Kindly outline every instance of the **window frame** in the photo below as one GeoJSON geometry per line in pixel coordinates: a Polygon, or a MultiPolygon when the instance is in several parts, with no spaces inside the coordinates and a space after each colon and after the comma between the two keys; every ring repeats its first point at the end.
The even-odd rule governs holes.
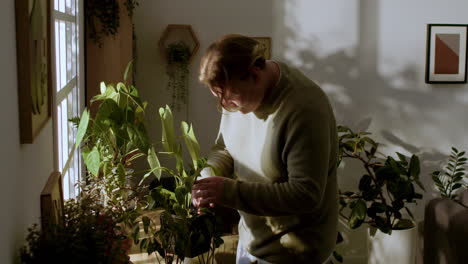
{"type": "MultiPolygon", "coordinates": [[[[75,105],[71,104],[77,108],[73,114],[80,115],[85,107],[85,55],[84,4],[84,0],[48,0],[52,1],[51,8],[51,30],[52,34],[51,39],[52,50],[51,54],[53,81],[53,105],[52,110],[54,134],[54,169],[61,172],[63,179],[63,194],[65,200],[76,197],[80,191],[76,184],[85,176],[85,169],[79,149],[75,149],[74,144],[71,145],[71,149],[68,153],[70,141],[70,134],[73,142],[76,134],[76,128],[70,131],[70,125],[68,121],[65,129],[59,117],[59,112],[60,106],[64,101],[68,102],[68,98],[72,93],[76,93],[76,98],[71,97],[73,102],[76,99],[75,105]],[[75,47],[77,55],[74,67],[76,74],[63,87],[61,81],[62,67],[67,67],[67,65],[62,66],[59,62],[60,70],[57,66],[57,61],[62,59],[60,52],[60,43],[57,48],[57,41],[60,42],[60,30],[57,33],[56,26],[56,21],[72,23],[71,27],[75,27],[75,39],[71,36],[65,34],[65,38],[68,37],[66,44],[71,44],[75,42],[75,47]],[[64,129],[66,130],[67,152],[64,156],[62,148],[64,129]],[[75,177],[70,180],[69,173],[71,167],[74,171],[75,177]],[[70,14],[66,11],[75,12],[75,14],[70,14]],[[76,91],[73,91],[76,82],[76,91]],[[67,6],[72,6],[68,10],[67,6]],[[56,86],[61,86],[60,89],[56,86]]],[[[69,54],[65,51],[65,60],[72,60],[73,53],[69,54]]],[[[69,115],[67,102],[67,119],[73,117],[69,115]]]]}

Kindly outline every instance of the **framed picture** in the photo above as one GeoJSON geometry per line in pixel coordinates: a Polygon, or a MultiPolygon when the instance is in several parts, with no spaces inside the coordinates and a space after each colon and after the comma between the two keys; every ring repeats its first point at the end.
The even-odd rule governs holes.
{"type": "Polygon", "coordinates": [[[52,91],[51,72],[51,63],[50,56],[51,52],[50,39],[51,34],[50,19],[50,0],[15,0],[16,23],[17,57],[18,93],[20,133],[20,143],[31,143],[48,121],[51,116],[51,95],[52,91]]]}
{"type": "Polygon", "coordinates": [[[41,224],[43,229],[59,223],[63,215],[64,202],[62,186],[62,176],[60,172],[54,172],[49,176],[48,180],[41,193],[40,199],[41,207],[41,224]]]}
{"type": "Polygon", "coordinates": [[[265,57],[266,59],[270,59],[271,57],[271,38],[269,37],[251,37],[261,43],[265,48],[265,57]]]}
{"type": "Polygon", "coordinates": [[[452,24],[428,24],[427,29],[427,45],[426,68],[426,83],[467,83],[467,35],[468,25],[452,24]]]}

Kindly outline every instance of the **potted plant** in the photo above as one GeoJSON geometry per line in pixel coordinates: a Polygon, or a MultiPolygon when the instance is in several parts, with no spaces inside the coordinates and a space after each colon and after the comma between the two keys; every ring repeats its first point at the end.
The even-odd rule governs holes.
{"type": "Polygon", "coordinates": [[[140,99],[136,88],[132,85],[127,85],[126,81],[131,65],[125,70],[124,81],[114,85],[101,83],[101,94],[92,98],[91,103],[100,103],[95,117],[90,117],[89,111],[85,109],[81,117],[72,120],[78,128],[75,147],[81,146],[82,154],[88,173],[82,193],[89,196],[107,206],[113,208],[113,212],[119,215],[118,221],[133,228],[132,235],[136,244],[149,253],[156,251],[169,263],[173,257],[177,261],[189,257],[201,256],[206,252],[211,252],[222,243],[220,222],[213,213],[206,210],[201,215],[195,212],[191,202],[191,192],[193,184],[204,168],[208,167],[206,158],[200,156],[200,148],[191,125],[182,121],[181,128],[184,145],[192,161],[190,167],[184,164],[183,153],[184,149],[175,134],[171,109],[167,106],[159,109],[163,132],[162,145],[164,151],[160,152],[149,142],[145,124],[145,111],[148,104],[140,99]],[[159,186],[149,192],[143,184],[152,174],[159,181],[163,173],[169,174],[176,184],[173,189],[159,186]],[[156,220],[142,215],[143,210],[151,210],[162,207],[165,211],[161,216],[161,228],[155,229],[156,220]],[[146,157],[149,169],[135,172],[131,165],[136,159],[146,157]],[[175,159],[176,165],[174,169],[161,165],[158,154],[169,155],[175,159]],[[143,223],[144,230],[150,237],[139,240],[139,220],[143,223]],[[131,184],[132,179],[140,175],[138,184],[131,184]]]}
{"type": "Polygon", "coordinates": [[[87,169],[87,175],[83,182],[81,195],[89,196],[95,201],[112,210],[119,224],[124,228],[131,230],[138,222],[137,218],[141,215],[142,210],[147,206],[147,187],[137,182],[142,174],[149,170],[135,172],[132,166],[134,161],[154,153],[154,148],[149,142],[146,129],[145,112],[148,103],[141,100],[136,87],[127,83],[128,75],[131,70],[131,63],[129,63],[124,74],[124,82],[120,82],[116,85],[101,83],[101,93],[91,99],[91,103],[99,103],[96,115],[92,118],[88,109],[84,110],[80,118],[76,117],[71,120],[78,128],[76,138],[75,147],[80,147],[84,163],[87,169]]]}
{"type": "Polygon", "coordinates": [[[424,222],[424,263],[463,263],[468,256],[466,252],[466,238],[468,234],[465,227],[468,216],[468,190],[465,182],[466,176],[466,164],[467,158],[464,151],[460,151],[456,148],[452,147],[451,152],[444,169],[432,172],[431,176],[439,193],[440,197],[431,200],[426,204],[424,222]]]}
{"type": "Polygon", "coordinates": [[[401,153],[397,153],[398,158],[389,157],[377,157],[379,144],[369,137],[370,133],[366,132],[355,132],[344,126],[339,126],[339,163],[344,159],[356,160],[361,163],[365,172],[360,179],[358,186],[358,191],[350,191],[340,192],[340,215],[348,220],[349,228],[354,229],[365,223],[369,225],[369,263],[414,263],[414,256],[415,223],[410,219],[403,217],[402,210],[406,212],[410,218],[414,218],[408,206],[423,197],[415,191],[415,184],[425,190],[419,179],[420,167],[418,156],[413,155],[409,159],[401,153]],[[396,252],[388,249],[396,246],[407,246],[404,252],[396,252]]]}
{"type": "Polygon", "coordinates": [[[142,172],[134,172],[132,164],[136,159],[147,156],[149,152],[154,150],[149,141],[146,128],[145,113],[147,103],[141,100],[135,86],[126,84],[128,74],[131,68],[131,62],[125,71],[124,82],[120,82],[116,85],[101,83],[101,94],[97,95],[91,99],[91,103],[100,103],[95,117],[91,117],[88,109],[84,110],[80,118],[75,117],[71,120],[78,128],[76,138],[75,147],[81,147],[81,151],[84,162],[89,173],[87,177],[99,179],[102,187],[102,195],[107,198],[103,202],[127,195],[135,185],[130,184],[134,177],[142,172]]]}
{"type": "Polygon", "coordinates": [[[148,157],[151,170],[145,176],[155,175],[157,179],[161,179],[161,172],[166,172],[174,181],[175,185],[173,189],[160,186],[152,189],[148,198],[149,202],[148,209],[162,208],[164,210],[160,218],[160,224],[157,229],[155,224],[151,224],[154,220],[147,217],[142,218],[145,233],[150,234],[150,236],[139,241],[135,238],[142,248],[146,248],[148,255],[156,251],[163,257],[166,263],[181,263],[187,258],[197,258],[200,263],[214,263],[214,250],[224,242],[221,238],[222,230],[222,223],[215,215],[208,210],[204,210],[200,215],[192,205],[191,193],[193,185],[202,170],[208,166],[206,158],[200,156],[200,147],[193,131],[193,127],[185,122],[180,123],[183,141],[191,159],[191,163],[189,168],[184,164],[183,155],[183,148],[175,134],[171,109],[167,106],[159,109],[162,126],[162,144],[165,151],[159,153],[172,156],[175,160],[175,168],[161,167],[155,153],[150,153],[148,157]]]}
{"type": "MultiPolygon", "coordinates": [[[[89,37],[91,39],[100,46],[102,45],[102,38],[106,36],[115,36],[117,33],[120,26],[120,9],[119,0],[89,0],[85,1],[86,23],[88,25],[89,37]]],[[[128,16],[132,18],[134,9],[139,5],[139,0],[124,0],[124,5],[127,10],[128,16]]]]}
{"type": "Polygon", "coordinates": [[[188,67],[191,55],[190,47],[186,43],[182,41],[176,41],[178,42],[171,43],[167,46],[166,51],[167,65],[166,72],[169,79],[168,80],[167,89],[172,92],[172,100],[170,106],[173,109],[177,111],[181,110],[183,106],[186,106],[188,102],[188,83],[189,69],[188,67]]]}
{"type": "Polygon", "coordinates": [[[465,172],[466,171],[465,167],[467,159],[465,156],[465,151],[460,151],[453,146],[444,171],[435,171],[430,174],[439,192],[440,197],[449,199],[461,205],[462,206],[467,207],[460,201],[458,192],[464,188],[466,189],[468,186],[464,181],[465,177],[466,177],[465,172]]]}
{"type": "Polygon", "coordinates": [[[96,263],[121,264],[130,263],[127,251],[131,245],[131,240],[129,241],[126,233],[119,224],[119,221],[113,211],[92,199],[85,197],[78,200],[71,199],[65,202],[63,217],[59,223],[47,227],[42,230],[38,230],[37,224],[30,228],[26,240],[26,244],[20,250],[20,257],[21,263],[28,264],[57,263],[69,263],[73,264],[90,263],[96,263]]]}

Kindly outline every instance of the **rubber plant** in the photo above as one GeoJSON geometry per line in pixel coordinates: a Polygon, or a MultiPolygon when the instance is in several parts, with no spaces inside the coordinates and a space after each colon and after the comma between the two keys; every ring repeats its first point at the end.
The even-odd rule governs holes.
{"type": "MultiPolygon", "coordinates": [[[[207,164],[207,159],[200,156],[200,148],[192,126],[185,122],[181,122],[181,129],[182,139],[176,136],[174,129],[172,110],[167,106],[159,109],[162,131],[162,143],[164,151],[158,154],[168,155],[175,159],[175,168],[161,167],[156,158],[156,153],[149,153],[148,158],[152,169],[145,176],[155,175],[160,180],[161,172],[165,172],[174,179],[176,187],[172,190],[159,186],[151,190],[148,200],[149,204],[148,209],[162,208],[163,212],[160,218],[160,227],[156,228],[154,220],[144,216],[142,220],[145,233],[150,234],[149,237],[139,240],[138,236],[139,232],[134,232],[136,243],[140,243],[140,247],[150,254],[156,251],[164,258],[165,263],[182,263],[185,257],[197,257],[200,263],[214,263],[214,250],[224,242],[221,238],[222,228],[222,222],[211,212],[205,209],[200,215],[192,205],[191,193],[193,185],[203,168],[211,167],[207,164]],[[183,153],[183,144],[191,159],[191,163],[188,167],[184,164],[183,153]]],[[[135,226],[137,231],[139,227],[135,226]]]]}
{"type": "Polygon", "coordinates": [[[349,227],[353,229],[358,227],[365,223],[380,230],[381,232],[389,234],[394,230],[411,228],[415,225],[412,220],[403,217],[402,211],[405,210],[409,217],[413,219],[413,215],[407,204],[416,203],[423,195],[415,191],[415,185],[417,185],[423,190],[425,189],[419,179],[420,169],[420,164],[419,159],[415,154],[408,158],[402,154],[397,152],[397,159],[391,156],[383,157],[378,157],[378,147],[381,145],[368,136],[372,133],[364,132],[353,132],[350,128],[343,126],[339,126],[339,163],[344,159],[350,159],[359,161],[362,165],[365,172],[359,180],[358,191],[340,191],[340,215],[348,220],[349,227]],[[345,208],[350,209],[347,214],[345,214],[345,208]]]}
{"type": "Polygon", "coordinates": [[[188,104],[188,92],[189,61],[191,56],[191,52],[189,46],[185,42],[181,41],[177,41],[169,44],[166,50],[167,63],[166,72],[168,76],[168,81],[167,88],[172,94],[172,100],[170,106],[173,110],[179,111],[188,104]]]}

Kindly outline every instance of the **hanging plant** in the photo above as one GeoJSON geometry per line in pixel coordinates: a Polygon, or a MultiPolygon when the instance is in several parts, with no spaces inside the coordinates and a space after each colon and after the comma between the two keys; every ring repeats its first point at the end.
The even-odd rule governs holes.
{"type": "MultiPolygon", "coordinates": [[[[120,8],[118,0],[89,0],[85,1],[86,19],[89,37],[97,44],[100,46],[103,45],[101,41],[103,37],[113,35],[111,36],[115,36],[118,31],[120,24],[120,8]]],[[[125,0],[124,5],[126,7],[127,11],[129,17],[132,18],[134,9],[139,5],[139,0],[125,0]]]]}
{"type": "Polygon", "coordinates": [[[184,41],[179,41],[169,44],[166,50],[167,60],[167,65],[166,72],[169,78],[168,82],[167,89],[172,92],[171,108],[175,110],[180,111],[182,107],[187,105],[188,101],[188,81],[189,71],[188,67],[191,54],[190,48],[184,41]]]}

